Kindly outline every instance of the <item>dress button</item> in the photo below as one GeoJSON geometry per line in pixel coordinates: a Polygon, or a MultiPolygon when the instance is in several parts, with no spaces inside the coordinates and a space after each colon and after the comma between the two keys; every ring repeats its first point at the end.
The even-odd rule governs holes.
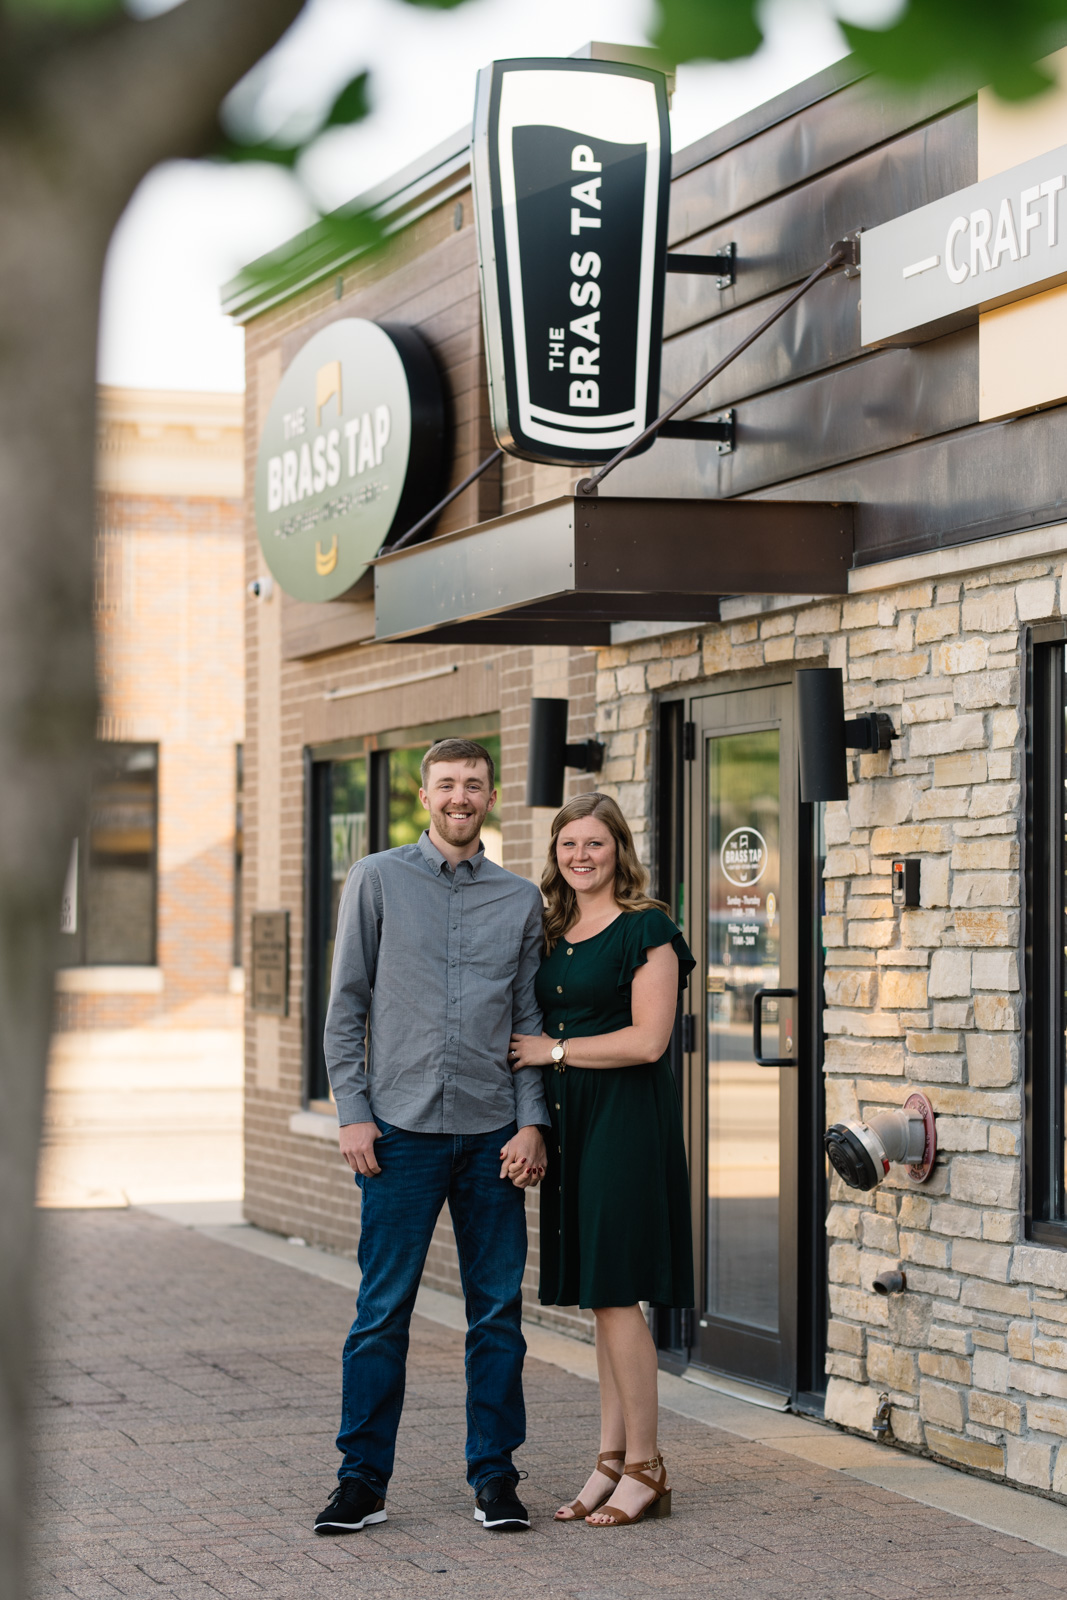
{"type": "Polygon", "coordinates": [[[560,1021],[559,1025],[559,1031],[562,1032],[564,1031],[564,1023],[560,1021]]]}
{"type": "Polygon", "coordinates": [[[563,991],[563,987],[561,985],[557,985],[557,993],[562,995],[563,991]]]}
{"type": "Polygon", "coordinates": [[[559,1110],[561,1109],[559,1101],[555,1103],[555,1107],[558,1111],[559,1110]]]}
{"type": "Polygon", "coordinates": [[[567,956],[571,956],[574,952],[572,947],[568,948],[566,952],[567,956]]]}

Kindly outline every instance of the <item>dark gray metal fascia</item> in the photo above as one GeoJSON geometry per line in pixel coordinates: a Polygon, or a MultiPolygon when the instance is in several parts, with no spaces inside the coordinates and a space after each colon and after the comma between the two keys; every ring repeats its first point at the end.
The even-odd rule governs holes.
{"type": "Polygon", "coordinates": [[[376,640],[401,639],[463,624],[488,621],[617,620],[649,616],[650,596],[670,616],[690,614],[695,603],[710,610],[724,593],[846,593],[853,543],[853,506],[815,502],[674,500],[609,497],[598,499],[569,495],[382,557],[375,564],[376,640]]]}
{"type": "Polygon", "coordinates": [[[446,624],[500,616],[527,603],[547,599],[574,590],[574,498],[567,496],[433,539],[379,559],[374,563],[376,639],[396,639],[446,624]]]}

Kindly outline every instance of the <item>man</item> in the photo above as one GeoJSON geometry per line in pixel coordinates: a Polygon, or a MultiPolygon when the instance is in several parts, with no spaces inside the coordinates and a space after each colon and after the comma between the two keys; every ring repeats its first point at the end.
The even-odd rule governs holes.
{"type": "Polygon", "coordinates": [[[537,887],[486,859],[480,829],[496,798],[493,760],[481,744],[447,738],[433,745],[422,761],[420,799],[431,819],[419,842],[366,857],[351,870],[340,904],[325,1040],[326,1061],[338,1111],[341,1151],[361,1191],[360,1286],[356,1319],[344,1347],[339,1486],[314,1525],[320,1535],[352,1531],[386,1520],[385,1503],[403,1400],[410,1317],[435,1223],[446,1199],[452,1218],[467,1309],[467,1476],[475,1495],[475,1518],[493,1532],[529,1528],[529,1516],[517,1497],[512,1454],[526,1437],[522,1382],[521,1282],[527,1250],[524,1188],[539,1181],[547,1163],[541,1129],[549,1125],[540,1073],[511,1073],[507,1056],[511,1032],[539,1033],[542,1025],[533,990],[542,943],[542,901],[537,887]]]}

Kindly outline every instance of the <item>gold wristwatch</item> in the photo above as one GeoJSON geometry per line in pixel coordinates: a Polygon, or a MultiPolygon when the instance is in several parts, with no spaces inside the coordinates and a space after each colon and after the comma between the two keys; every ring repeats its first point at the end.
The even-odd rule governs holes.
{"type": "Polygon", "coordinates": [[[556,1065],[561,1065],[565,1064],[567,1051],[568,1041],[565,1039],[558,1042],[551,1050],[551,1058],[556,1065]]]}

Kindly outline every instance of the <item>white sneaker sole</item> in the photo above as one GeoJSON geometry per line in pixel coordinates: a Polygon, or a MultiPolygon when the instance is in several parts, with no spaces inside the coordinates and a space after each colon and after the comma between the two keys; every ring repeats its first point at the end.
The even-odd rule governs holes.
{"type": "Polygon", "coordinates": [[[474,1513],[475,1520],[483,1524],[486,1531],[514,1529],[527,1529],[531,1526],[528,1519],[524,1520],[519,1518],[511,1517],[502,1518],[495,1521],[488,1521],[485,1512],[476,1506],[474,1513]]]}
{"type": "Polygon", "coordinates": [[[385,1509],[367,1514],[360,1522],[323,1522],[316,1525],[315,1532],[320,1533],[327,1529],[333,1529],[342,1532],[360,1531],[370,1525],[385,1523],[388,1517],[385,1509]]]}

